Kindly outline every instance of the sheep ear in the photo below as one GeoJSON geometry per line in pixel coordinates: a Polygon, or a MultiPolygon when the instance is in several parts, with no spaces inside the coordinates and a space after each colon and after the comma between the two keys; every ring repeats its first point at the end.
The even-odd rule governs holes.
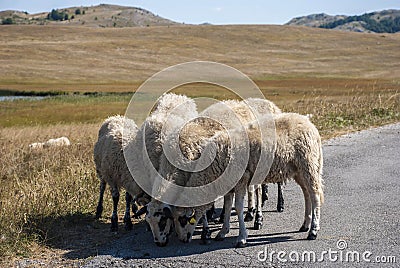
{"type": "Polygon", "coordinates": [[[164,207],[163,209],[163,213],[167,218],[171,218],[171,219],[173,218],[171,210],[169,207],[164,207]]]}

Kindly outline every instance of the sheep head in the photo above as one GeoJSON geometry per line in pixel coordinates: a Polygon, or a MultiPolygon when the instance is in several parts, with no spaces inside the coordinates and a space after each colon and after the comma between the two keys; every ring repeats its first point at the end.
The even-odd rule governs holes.
{"type": "Polygon", "coordinates": [[[197,224],[199,220],[202,215],[192,208],[188,208],[178,207],[180,208],[175,208],[173,213],[174,217],[175,229],[179,240],[185,243],[187,243],[191,241],[194,232],[197,224]]]}
{"type": "Polygon", "coordinates": [[[156,245],[161,247],[166,246],[168,242],[168,238],[173,229],[173,218],[171,208],[169,205],[163,203],[156,200],[152,200],[147,206],[146,220],[149,224],[153,235],[154,241],[156,245]]]}

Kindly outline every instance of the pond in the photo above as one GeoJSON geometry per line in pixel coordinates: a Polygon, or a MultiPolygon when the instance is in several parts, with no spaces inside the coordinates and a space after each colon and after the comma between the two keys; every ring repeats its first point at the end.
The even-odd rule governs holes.
{"type": "Polygon", "coordinates": [[[0,96],[0,101],[11,101],[23,99],[30,100],[40,100],[48,97],[42,96],[0,96]]]}

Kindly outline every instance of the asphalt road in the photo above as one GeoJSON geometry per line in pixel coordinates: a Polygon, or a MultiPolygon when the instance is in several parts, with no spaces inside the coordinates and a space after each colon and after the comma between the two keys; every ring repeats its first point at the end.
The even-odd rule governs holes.
{"type": "MultiPolygon", "coordinates": [[[[129,235],[111,243],[100,250],[98,256],[87,261],[84,267],[218,267],[375,267],[400,267],[400,201],[400,123],[383,127],[342,136],[325,142],[323,147],[324,161],[325,202],[321,210],[321,228],[316,241],[305,240],[308,233],[297,233],[303,221],[303,199],[301,189],[294,182],[290,182],[284,187],[285,209],[283,213],[276,213],[276,185],[270,186],[270,199],[264,210],[264,225],[262,230],[256,231],[251,229],[252,224],[248,223],[249,230],[248,247],[241,249],[234,249],[237,232],[237,216],[230,217],[233,224],[231,231],[227,238],[221,242],[213,241],[209,246],[199,245],[199,232],[190,244],[183,244],[173,237],[167,247],[159,248],[153,242],[151,232],[147,232],[143,224],[137,225],[129,235]]],[[[215,237],[221,225],[211,225],[215,237]]]]}

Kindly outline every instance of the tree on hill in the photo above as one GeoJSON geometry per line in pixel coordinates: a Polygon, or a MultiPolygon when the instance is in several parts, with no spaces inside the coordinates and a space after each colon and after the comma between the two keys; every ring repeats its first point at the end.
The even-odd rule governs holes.
{"type": "Polygon", "coordinates": [[[2,24],[4,25],[8,25],[15,24],[15,20],[14,22],[13,18],[9,17],[10,18],[6,18],[2,20],[2,24]]]}
{"type": "Polygon", "coordinates": [[[321,28],[332,29],[345,24],[356,21],[359,22],[364,22],[365,29],[378,33],[394,33],[400,31],[400,17],[392,18],[386,18],[379,21],[372,18],[373,12],[368,14],[364,14],[359,16],[350,16],[344,19],[337,20],[329,23],[323,24],[319,26],[321,28]]]}
{"type": "Polygon", "coordinates": [[[57,10],[54,9],[48,14],[47,19],[51,20],[58,21],[68,20],[69,15],[65,12],[64,11],[60,12],[57,10]]]}

